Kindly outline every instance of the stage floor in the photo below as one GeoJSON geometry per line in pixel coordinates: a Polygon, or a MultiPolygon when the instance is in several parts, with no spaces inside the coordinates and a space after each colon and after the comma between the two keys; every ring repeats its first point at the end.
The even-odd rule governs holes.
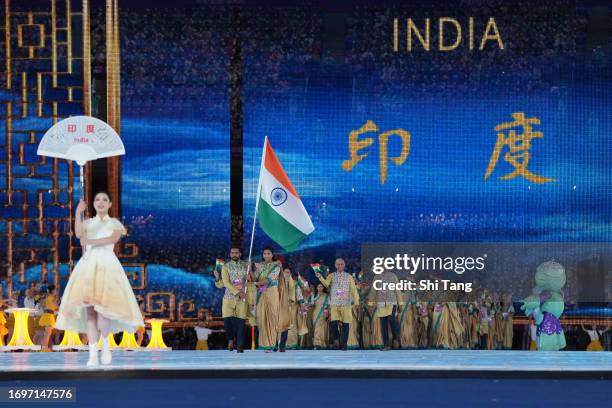
{"type": "Polygon", "coordinates": [[[247,351],[243,354],[221,350],[209,351],[193,351],[139,352],[114,351],[112,365],[91,369],[85,368],[88,352],[38,352],[0,353],[0,375],[1,379],[37,378],[44,379],[102,377],[128,378],[157,377],[212,377],[217,378],[246,377],[317,377],[321,376],[338,377],[471,377],[488,378],[492,376],[504,378],[593,378],[612,379],[612,352],[550,352],[447,350],[349,351],[316,351],[304,350],[281,353],[265,353],[261,351],[247,351]]]}

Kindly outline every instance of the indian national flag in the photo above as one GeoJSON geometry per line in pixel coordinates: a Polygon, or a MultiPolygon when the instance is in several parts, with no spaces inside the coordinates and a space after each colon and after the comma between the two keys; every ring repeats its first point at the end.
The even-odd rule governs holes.
{"type": "Polygon", "coordinates": [[[288,251],[295,249],[304,238],[314,231],[314,227],[306,210],[297,192],[289,179],[266,137],[265,142],[259,181],[259,194],[257,208],[257,215],[261,227],[266,234],[284,249],[288,251]]]}
{"type": "Polygon", "coordinates": [[[319,263],[313,263],[309,265],[314,271],[321,274],[325,277],[327,277],[329,270],[326,266],[322,265],[319,263]]]}

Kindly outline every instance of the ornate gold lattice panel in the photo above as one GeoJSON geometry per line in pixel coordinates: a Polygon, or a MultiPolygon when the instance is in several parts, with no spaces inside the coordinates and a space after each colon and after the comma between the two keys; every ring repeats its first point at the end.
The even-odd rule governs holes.
{"type": "Polygon", "coordinates": [[[74,194],[73,187],[78,178],[74,163],[67,161],[36,156],[37,146],[46,130],[63,118],[79,114],[90,114],[89,49],[90,45],[88,2],[64,0],[32,1],[3,0],[0,17],[0,149],[0,277],[6,281],[8,296],[16,285],[26,281],[25,271],[34,266],[40,267],[42,276],[57,285],[61,279],[66,279],[72,268],[77,249],[72,245],[70,225],[73,221],[74,194]]]}
{"type": "MultiPolygon", "coordinates": [[[[78,167],[69,161],[36,156],[37,147],[46,130],[65,117],[76,115],[91,115],[90,44],[89,0],[0,0],[0,280],[4,285],[3,297],[10,296],[14,289],[23,289],[28,280],[43,278],[56,285],[66,281],[81,253],[78,243],[72,239],[73,210],[79,197],[78,167]]],[[[197,307],[194,299],[184,299],[181,294],[152,288],[148,281],[148,265],[141,262],[137,244],[124,239],[117,251],[145,316],[166,318],[172,321],[189,322],[204,319],[204,310],[197,307]]],[[[119,42],[118,1],[106,0],[106,40],[108,77],[109,123],[119,130],[119,42]]],[[[118,185],[119,166],[115,164],[108,167],[109,184],[118,185]]]]}

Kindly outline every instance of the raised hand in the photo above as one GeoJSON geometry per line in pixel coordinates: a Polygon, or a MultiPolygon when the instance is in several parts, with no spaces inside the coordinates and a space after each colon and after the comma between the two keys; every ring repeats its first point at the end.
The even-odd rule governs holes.
{"type": "Polygon", "coordinates": [[[76,214],[79,216],[83,214],[87,208],[87,205],[83,199],[81,199],[78,204],[76,210],[76,214]]]}

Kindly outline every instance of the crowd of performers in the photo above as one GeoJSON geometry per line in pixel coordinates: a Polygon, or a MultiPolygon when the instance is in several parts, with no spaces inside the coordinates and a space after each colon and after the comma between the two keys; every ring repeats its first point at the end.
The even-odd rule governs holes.
{"type": "MultiPolygon", "coordinates": [[[[31,282],[25,291],[21,304],[19,302],[21,293],[18,291],[13,291],[10,298],[2,301],[2,306],[7,309],[22,307],[28,308],[33,311],[29,314],[28,327],[29,331],[32,335],[32,340],[35,344],[39,344],[44,349],[48,349],[55,324],[55,317],[58,307],[58,288],[53,285],[45,284],[42,282],[31,282]]],[[[10,338],[14,327],[14,319],[12,315],[5,317],[4,312],[0,310],[0,345],[6,345],[6,338],[10,338]]]]}
{"type": "MultiPolygon", "coordinates": [[[[444,301],[436,301],[435,293],[392,290],[373,290],[372,283],[346,272],[343,258],[336,259],[334,271],[326,275],[316,272],[317,282],[310,283],[275,259],[273,250],[267,246],[262,253],[263,262],[255,262],[251,269],[242,258],[240,248],[232,248],[229,261],[224,264],[220,273],[215,271],[216,287],[225,290],[222,307],[222,312],[229,350],[244,351],[246,322],[255,327],[257,348],[265,350],[283,352],[288,349],[396,349],[438,348],[445,349],[511,349],[513,340],[513,322],[514,308],[509,295],[484,294],[479,301],[468,303],[444,301]]],[[[387,282],[398,282],[397,275],[387,271],[376,278],[387,282]]]]}
{"type": "MultiPolygon", "coordinates": [[[[333,273],[315,272],[316,281],[309,282],[275,258],[272,248],[264,248],[261,262],[249,263],[243,260],[241,250],[234,246],[230,251],[230,258],[215,275],[216,287],[224,290],[222,314],[229,349],[244,353],[247,321],[256,330],[253,338],[260,350],[284,352],[288,349],[414,349],[421,348],[494,350],[512,348],[514,309],[510,294],[503,295],[482,291],[471,303],[445,298],[433,291],[421,292],[393,290],[375,290],[363,273],[348,274],[343,258],[336,259],[333,273]]],[[[110,363],[109,333],[138,332],[140,345],[144,334],[143,312],[139,306],[123,269],[113,250],[114,244],[126,233],[123,224],[107,215],[112,203],[109,193],[100,192],[94,198],[95,217],[84,219],[86,204],[80,201],[75,214],[75,232],[85,250],[71,275],[60,301],[58,287],[31,282],[22,301],[18,291],[13,291],[10,298],[0,302],[4,308],[25,307],[32,310],[29,322],[35,341],[48,350],[54,328],[87,334],[89,351],[88,368],[110,363]],[[98,338],[102,347],[98,350],[98,338]]],[[[609,331],[609,327],[601,333],[595,325],[591,329],[581,326],[592,340],[586,350],[598,351],[603,349],[598,336],[609,331]]],[[[14,326],[12,315],[7,319],[0,310],[0,344],[6,344],[5,337],[10,337],[14,326]]],[[[197,327],[198,349],[207,349],[205,340],[213,331],[204,324],[197,327]]],[[[386,283],[398,283],[398,277],[389,270],[375,277],[386,283]]],[[[531,322],[531,350],[536,348],[537,327],[531,322]]]]}

